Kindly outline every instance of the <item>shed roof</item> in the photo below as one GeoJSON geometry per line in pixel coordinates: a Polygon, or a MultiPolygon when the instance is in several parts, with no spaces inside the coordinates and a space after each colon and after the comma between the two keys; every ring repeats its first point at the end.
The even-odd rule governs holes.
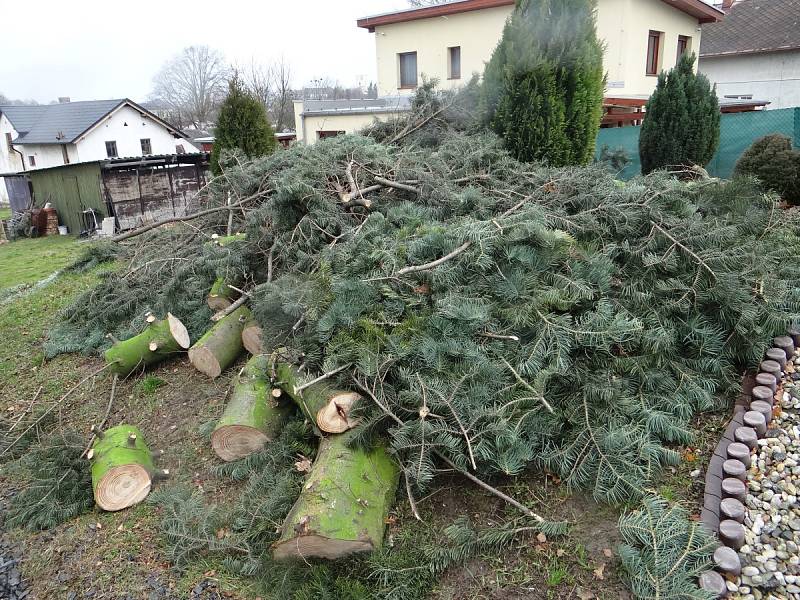
{"type": "Polygon", "coordinates": [[[787,50],[800,49],[800,0],[743,0],[733,5],[724,20],[718,23],[703,25],[700,49],[700,56],[705,57],[787,50]]]}
{"type": "Polygon", "coordinates": [[[341,114],[376,113],[406,111],[410,109],[412,97],[407,96],[389,96],[380,98],[368,99],[317,100],[304,100],[302,114],[306,116],[341,114]]]}
{"type": "Polygon", "coordinates": [[[49,105],[27,106],[0,105],[0,113],[5,114],[20,135],[14,140],[13,144],[67,144],[73,142],[115,109],[125,104],[143,112],[169,129],[174,133],[181,134],[181,132],[140,106],[127,98],[106,100],[69,102],[49,105]]]}

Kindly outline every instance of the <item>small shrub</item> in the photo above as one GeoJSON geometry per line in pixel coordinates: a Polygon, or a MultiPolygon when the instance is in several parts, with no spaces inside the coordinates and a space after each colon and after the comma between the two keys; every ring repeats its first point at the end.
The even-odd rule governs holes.
{"type": "Polygon", "coordinates": [[[779,134],[772,134],[760,138],[747,149],[736,164],[735,173],[739,175],[749,175],[757,177],[762,183],[765,188],[779,193],[784,200],[793,204],[800,204],[800,151],[794,150],[790,138],[779,134]]]}

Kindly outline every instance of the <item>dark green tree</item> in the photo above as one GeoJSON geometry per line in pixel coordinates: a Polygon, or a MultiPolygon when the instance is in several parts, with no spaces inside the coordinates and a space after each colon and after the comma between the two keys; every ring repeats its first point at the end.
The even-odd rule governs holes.
{"type": "Polygon", "coordinates": [[[275,136],[262,103],[250,94],[238,76],[234,75],[229,82],[229,92],[221,106],[215,132],[215,139],[211,159],[211,167],[214,174],[222,173],[219,163],[220,155],[223,150],[238,149],[242,151],[249,157],[258,157],[272,153],[276,146],[275,136]]]}
{"type": "Polygon", "coordinates": [[[683,167],[695,165],[705,166],[712,158],[719,142],[720,114],[716,95],[705,76],[694,72],[695,55],[684,54],[672,70],[660,73],[656,89],[648,101],[646,108],[647,115],[642,126],[639,142],[639,151],[643,175],[664,167],[683,167]]]}
{"type": "Polygon", "coordinates": [[[595,141],[602,112],[604,77],[602,60],[603,48],[596,35],[594,0],[517,0],[516,9],[507,23],[502,37],[485,70],[482,98],[487,122],[492,129],[504,138],[506,146],[514,157],[523,161],[543,160],[557,166],[588,163],[594,155],[595,141]]]}
{"type": "Polygon", "coordinates": [[[779,193],[784,200],[793,204],[800,204],[800,151],[792,149],[792,141],[789,137],[778,134],[772,134],[763,137],[754,142],[743,154],[736,164],[735,173],[739,175],[749,175],[757,177],[765,188],[779,193]]]}

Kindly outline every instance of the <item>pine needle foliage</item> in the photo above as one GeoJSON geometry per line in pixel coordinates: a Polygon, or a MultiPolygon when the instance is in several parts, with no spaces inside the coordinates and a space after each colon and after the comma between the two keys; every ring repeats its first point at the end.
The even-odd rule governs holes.
{"type": "Polygon", "coordinates": [[[603,47],[596,34],[594,0],[518,0],[514,11],[505,26],[502,37],[485,69],[483,91],[483,100],[488,124],[504,141],[511,154],[521,161],[545,161],[554,166],[586,164],[594,157],[595,140],[600,122],[605,81],[602,61],[603,47]]]}
{"type": "Polygon", "coordinates": [[[94,505],[90,471],[87,467],[87,461],[83,458],[84,440],[75,433],[53,434],[31,449],[19,461],[20,467],[31,476],[28,484],[21,492],[13,497],[6,516],[6,525],[10,527],[24,527],[35,530],[52,528],[90,510],[94,505]]]}
{"type": "Polygon", "coordinates": [[[717,97],[705,75],[694,72],[695,54],[683,53],[673,70],[659,74],[656,88],[646,104],[647,117],[643,123],[639,139],[639,151],[642,173],[647,174],[657,169],[678,169],[695,165],[705,166],[712,158],[719,144],[720,115],[717,97]]]}
{"type": "Polygon", "coordinates": [[[800,150],[794,149],[791,138],[780,134],[771,134],[758,139],[745,151],[737,162],[735,170],[737,175],[757,177],[765,188],[779,193],[784,200],[792,204],[800,204],[800,150]]]}
{"type": "Polygon", "coordinates": [[[366,400],[359,409],[368,434],[385,436],[415,490],[424,491],[446,462],[482,477],[546,468],[575,488],[587,489],[598,500],[621,502],[638,497],[661,469],[680,460],[670,446],[690,441],[689,421],[695,413],[714,407],[718,392],[736,389],[739,371],[758,363],[764,344],[798,317],[798,215],[778,210],[776,197],[764,195],[751,180],[682,182],[660,173],[621,184],[600,167],[556,168],[520,163],[510,156],[497,137],[444,117],[461,99],[446,95],[424,98],[405,121],[369,131],[374,137],[343,136],[242,163],[209,187],[209,205],[223,206],[229,198],[252,198],[244,215],[236,211],[233,226],[248,233],[246,241],[221,248],[207,248],[208,235],[225,227],[228,212],[135,239],[122,267],[69,309],[47,345],[52,350],[102,348],[107,331],[121,337],[141,327],[144,311],[171,312],[186,322],[194,338],[208,326],[205,297],[216,275],[234,272],[250,291],[252,308],[270,348],[281,348],[281,358],[303,366],[309,378],[348,364],[329,383],[362,392],[366,400]]]}
{"type": "Polygon", "coordinates": [[[638,600],[665,600],[679,598],[689,600],[711,600],[714,595],[699,588],[697,578],[703,572],[713,567],[712,555],[718,544],[715,538],[707,533],[699,522],[691,521],[687,512],[677,506],[670,506],[666,500],[658,496],[648,496],[643,499],[641,509],[620,516],[619,531],[625,543],[619,546],[619,553],[633,593],[638,600]]]}

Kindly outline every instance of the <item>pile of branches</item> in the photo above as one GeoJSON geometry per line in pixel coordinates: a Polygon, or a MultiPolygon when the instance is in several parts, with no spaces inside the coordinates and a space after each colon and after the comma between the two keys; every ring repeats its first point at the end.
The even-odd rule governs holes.
{"type": "Polygon", "coordinates": [[[406,119],[376,125],[363,136],[343,136],[250,161],[230,156],[222,174],[205,189],[209,210],[193,220],[120,236],[122,266],[70,307],[48,341],[48,353],[103,350],[109,333],[121,339],[137,332],[146,312],[177,315],[195,339],[210,326],[205,297],[217,276],[238,283],[263,330],[264,352],[277,350],[309,374],[331,374],[330,382],[363,394],[361,436],[387,435],[405,474],[410,494],[425,488],[440,469],[454,469],[476,479],[494,474],[515,475],[530,467],[549,471],[572,487],[587,489],[599,500],[618,502],[639,496],[659,470],[680,458],[670,445],[690,442],[689,421],[696,412],[713,408],[720,391],[735,389],[738,372],[759,360],[762,345],[798,315],[797,219],[747,181],[680,180],[663,172],[622,184],[600,168],[557,168],[515,162],[495,136],[471,129],[468,96],[441,96],[425,86],[406,119]],[[207,243],[212,235],[246,231],[246,241],[223,247],[207,243]]]}

